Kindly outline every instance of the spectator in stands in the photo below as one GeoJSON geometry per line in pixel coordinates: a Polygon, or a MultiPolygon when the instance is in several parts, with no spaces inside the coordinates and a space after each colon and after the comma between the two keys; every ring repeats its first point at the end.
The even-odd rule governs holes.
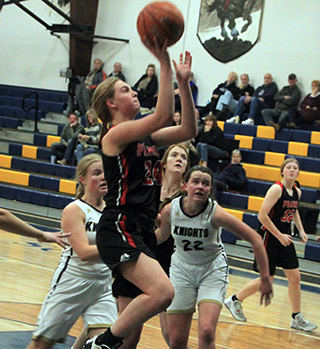
{"type": "Polygon", "coordinates": [[[276,131],[279,131],[287,122],[289,115],[289,110],[296,110],[301,97],[301,92],[297,84],[297,78],[295,74],[291,73],[288,77],[288,81],[289,85],[282,88],[274,97],[276,104],[274,109],[264,109],[261,113],[266,125],[270,125],[274,127],[276,131]]]}
{"type": "Polygon", "coordinates": [[[55,163],[58,158],[58,163],[66,165],[70,162],[74,152],[74,148],[76,143],[72,141],[77,139],[80,132],[84,133],[84,128],[79,121],[78,115],[74,113],[71,113],[68,118],[68,123],[64,127],[61,135],[60,142],[56,142],[51,144],[51,163],[55,163]]]}
{"type": "Polygon", "coordinates": [[[99,142],[102,125],[99,121],[97,116],[93,109],[91,109],[86,112],[86,118],[87,126],[84,134],[80,133],[78,135],[78,143],[76,147],[75,154],[77,162],[78,164],[85,155],[99,151],[98,141],[99,142]]]}
{"type": "Polygon", "coordinates": [[[239,149],[233,149],[231,157],[231,163],[224,167],[214,181],[214,186],[215,192],[220,191],[232,190],[237,191],[242,191],[247,181],[246,172],[241,163],[242,157],[241,153],[239,149]]]}
{"type": "Polygon", "coordinates": [[[273,82],[273,78],[271,74],[268,73],[264,75],[264,84],[257,88],[252,96],[242,96],[239,101],[235,110],[234,115],[235,119],[240,118],[245,111],[246,103],[249,107],[249,114],[247,119],[241,123],[251,125],[255,124],[255,119],[259,116],[262,110],[268,108],[273,108],[275,104],[274,97],[277,92],[278,92],[278,88],[275,82],[273,82]]]}
{"type": "Polygon", "coordinates": [[[77,77],[73,82],[69,84],[74,87],[69,91],[70,97],[68,102],[68,106],[65,112],[67,115],[72,111],[76,110],[75,104],[77,104],[80,115],[84,115],[88,109],[90,105],[92,96],[96,88],[100,83],[106,79],[106,74],[102,68],[103,64],[100,58],[94,59],[94,66],[92,71],[85,77],[77,77]]]}
{"type": "Polygon", "coordinates": [[[178,109],[178,111],[175,111],[173,118],[173,121],[172,126],[176,126],[181,124],[181,113],[178,109]]]}
{"type": "Polygon", "coordinates": [[[217,124],[217,120],[215,116],[209,114],[205,118],[205,124],[203,133],[200,135],[199,140],[195,148],[199,151],[201,161],[203,166],[207,167],[208,163],[208,159],[210,158],[214,160],[228,158],[229,156],[228,151],[224,150],[226,146],[226,142],[225,137],[223,131],[219,128],[217,124]]]}
{"type": "Polygon", "coordinates": [[[234,95],[237,89],[236,82],[237,78],[237,74],[234,72],[230,72],[228,76],[228,78],[225,82],[221,83],[213,90],[210,103],[208,103],[205,107],[200,110],[200,116],[202,116],[210,112],[212,114],[216,114],[216,108],[219,98],[228,90],[234,95]]]}
{"type": "MultiPolygon", "coordinates": [[[[252,96],[255,90],[253,86],[249,83],[250,79],[248,74],[244,73],[240,77],[241,82],[236,91],[234,95],[227,91],[224,95],[220,97],[217,105],[218,115],[220,114],[220,118],[223,119],[231,113],[233,115],[236,108],[241,97],[245,96],[250,97],[252,96]]],[[[229,119],[225,121],[232,123],[234,122],[239,123],[239,118],[236,119],[234,116],[229,119]]],[[[249,108],[246,108],[249,104],[245,104],[245,108],[247,112],[249,112],[249,108]]]]}
{"type": "Polygon", "coordinates": [[[114,65],[113,70],[114,68],[113,72],[111,72],[108,76],[108,77],[112,77],[113,76],[117,77],[123,81],[125,82],[126,80],[124,74],[122,72],[122,64],[120,62],[116,62],[114,65]]]}
{"type": "Polygon", "coordinates": [[[287,128],[296,129],[307,129],[312,130],[316,126],[320,124],[320,80],[312,80],[311,86],[312,92],[306,96],[302,102],[301,102],[299,110],[290,110],[289,117],[289,122],[286,126],[287,128]]]}
{"type": "Polygon", "coordinates": [[[150,109],[156,106],[156,101],[155,97],[157,93],[158,89],[158,79],[156,75],[156,69],[155,65],[150,63],[148,66],[145,74],[143,74],[133,87],[138,93],[138,98],[140,102],[141,107],[150,109]]]}
{"type": "MultiPolygon", "coordinates": [[[[226,119],[228,112],[234,113],[239,100],[243,96],[252,96],[254,92],[254,87],[249,84],[249,75],[245,73],[240,76],[241,83],[237,88],[234,94],[228,90],[219,98],[218,103],[216,108],[217,110],[217,115],[219,119],[224,120],[226,119]]],[[[233,117],[226,122],[235,122],[235,117],[233,117]]]]}
{"type": "MultiPolygon", "coordinates": [[[[194,104],[196,107],[198,91],[198,87],[197,86],[193,80],[194,79],[194,75],[191,71],[189,82],[192,94],[193,100],[194,100],[194,104]]],[[[180,92],[176,82],[175,84],[174,82],[175,103],[175,110],[181,110],[181,105],[180,92]]]]}

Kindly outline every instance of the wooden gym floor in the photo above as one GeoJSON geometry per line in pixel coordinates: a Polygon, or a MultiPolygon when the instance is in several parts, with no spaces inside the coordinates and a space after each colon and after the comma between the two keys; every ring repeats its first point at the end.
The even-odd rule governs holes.
{"type": "MultiPolygon", "coordinates": [[[[23,349],[29,343],[39,310],[49,287],[51,277],[59,259],[61,250],[57,245],[39,243],[35,240],[0,231],[0,349],[23,349]]],[[[288,303],[287,286],[285,279],[277,278],[274,285],[274,297],[271,305],[267,308],[259,307],[259,295],[254,296],[244,302],[244,312],[248,319],[247,323],[242,323],[233,319],[228,310],[224,307],[221,314],[217,332],[217,348],[230,349],[303,349],[320,348],[320,328],[310,333],[290,329],[290,307],[288,303]]],[[[302,283],[302,309],[306,318],[320,326],[320,285],[302,283]]],[[[161,349],[167,347],[161,335],[158,316],[156,316],[145,324],[139,349],[161,349]]],[[[240,289],[251,277],[256,277],[255,273],[232,268],[230,272],[230,280],[228,292],[228,296],[240,289]]],[[[80,318],[70,332],[66,343],[54,346],[58,349],[70,349],[74,338],[80,331],[82,323],[80,318]]],[[[195,314],[190,335],[189,344],[190,349],[197,348],[197,314],[195,314]]]]}

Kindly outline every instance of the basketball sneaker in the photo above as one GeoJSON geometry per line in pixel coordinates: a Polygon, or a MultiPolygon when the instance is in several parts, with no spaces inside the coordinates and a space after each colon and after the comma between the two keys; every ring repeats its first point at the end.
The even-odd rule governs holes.
{"type": "Polygon", "coordinates": [[[95,336],[91,339],[87,340],[86,344],[83,347],[83,349],[116,349],[120,347],[123,343],[122,341],[111,347],[105,344],[96,344],[96,340],[101,334],[95,336]]]}
{"type": "Polygon", "coordinates": [[[303,313],[300,313],[296,315],[295,318],[292,318],[290,326],[292,328],[309,332],[315,330],[317,327],[318,326],[312,323],[307,320],[305,320],[302,314],[303,313]]]}
{"type": "Polygon", "coordinates": [[[244,322],[248,320],[247,319],[244,314],[243,311],[242,306],[242,302],[241,302],[238,300],[233,300],[233,295],[226,300],[225,301],[225,305],[230,312],[231,314],[236,320],[244,322]]]}

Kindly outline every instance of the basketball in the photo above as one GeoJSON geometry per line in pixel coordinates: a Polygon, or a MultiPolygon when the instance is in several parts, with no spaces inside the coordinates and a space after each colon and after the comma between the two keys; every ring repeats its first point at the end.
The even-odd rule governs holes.
{"type": "Polygon", "coordinates": [[[168,40],[168,47],[174,44],[182,37],[184,30],[184,19],[182,13],[175,5],[170,2],[164,1],[154,1],[146,5],[140,12],[137,19],[137,29],[141,38],[146,36],[151,42],[157,34],[160,44],[163,44],[166,39],[168,40]]]}

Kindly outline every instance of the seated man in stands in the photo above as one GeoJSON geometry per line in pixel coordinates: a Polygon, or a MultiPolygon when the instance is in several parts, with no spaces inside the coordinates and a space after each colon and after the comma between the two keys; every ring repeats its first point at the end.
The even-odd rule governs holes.
{"type": "MultiPolygon", "coordinates": [[[[252,96],[254,92],[254,87],[249,84],[249,75],[245,73],[240,76],[240,84],[233,95],[229,90],[224,93],[219,99],[216,109],[217,109],[217,114],[220,120],[225,120],[228,112],[234,113],[239,100],[243,96],[252,96]]],[[[236,122],[234,117],[226,121],[228,122],[236,122]]]]}
{"type": "Polygon", "coordinates": [[[279,131],[283,125],[287,123],[290,108],[296,110],[301,97],[301,92],[297,84],[297,78],[295,74],[291,73],[288,77],[288,81],[289,85],[282,88],[275,96],[276,104],[274,109],[264,109],[261,113],[266,125],[270,125],[274,127],[276,131],[279,131]]]}
{"type": "Polygon", "coordinates": [[[113,69],[114,69],[113,72],[111,72],[108,76],[108,77],[112,77],[113,76],[117,77],[123,81],[126,82],[126,80],[124,74],[122,72],[122,64],[119,62],[115,62],[113,69]]]}
{"type": "Polygon", "coordinates": [[[241,123],[251,125],[255,124],[255,119],[259,116],[262,110],[268,108],[274,108],[275,103],[274,96],[278,92],[278,88],[275,82],[273,82],[273,78],[271,74],[268,73],[264,75],[264,84],[258,87],[255,91],[252,97],[250,96],[245,96],[241,97],[234,113],[235,119],[240,118],[245,111],[246,104],[250,105],[249,106],[249,114],[247,119],[241,123]]]}
{"type": "Polygon", "coordinates": [[[84,127],[79,121],[78,115],[74,113],[70,113],[68,120],[69,121],[64,127],[62,131],[60,142],[56,142],[51,144],[51,163],[55,163],[58,158],[58,163],[65,165],[71,162],[75,147],[76,144],[74,140],[77,140],[80,132],[84,133],[84,127]]]}
{"type": "Polygon", "coordinates": [[[92,96],[96,88],[100,83],[106,79],[106,74],[102,68],[103,64],[100,58],[94,59],[94,66],[92,71],[85,77],[78,77],[70,82],[70,86],[69,91],[70,97],[68,102],[68,106],[65,112],[67,114],[76,109],[73,101],[75,97],[78,108],[80,115],[84,115],[89,108],[92,96]]]}
{"type": "Polygon", "coordinates": [[[216,178],[213,183],[215,192],[220,191],[232,190],[237,191],[242,191],[247,181],[246,172],[241,163],[242,157],[241,153],[239,149],[234,149],[232,152],[231,163],[226,166],[222,170],[216,178]]]}
{"type": "Polygon", "coordinates": [[[216,108],[219,98],[227,91],[229,91],[234,95],[237,89],[236,82],[237,78],[237,74],[234,72],[230,72],[227,80],[221,83],[213,90],[210,103],[208,103],[205,107],[201,108],[200,112],[200,116],[203,116],[209,113],[216,115],[216,108]]]}
{"type": "Polygon", "coordinates": [[[289,122],[286,126],[287,128],[296,129],[300,129],[315,130],[320,123],[320,80],[313,80],[311,84],[312,93],[308,94],[300,104],[299,110],[290,110],[289,115],[289,122]]]}

